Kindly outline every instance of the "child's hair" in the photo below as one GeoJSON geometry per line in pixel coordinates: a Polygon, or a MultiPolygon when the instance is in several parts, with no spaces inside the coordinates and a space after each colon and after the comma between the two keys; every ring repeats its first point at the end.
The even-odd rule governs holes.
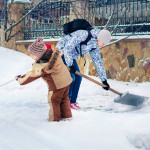
{"type": "Polygon", "coordinates": [[[51,58],[53,51],[54,50],[50,49],[46,51],[41,57],[42,58],[40,58],[35,62],[38,63],[45,63],[49,62],[50,57],[51,58]]]}
{"type": "Polygon", "coordinates": [[[51,57],[53,52],[53,51],[54,50],[50,49],[48,50],[44,53],[40,59],[41,60],[48,60],[48,62],[51,57]]]}

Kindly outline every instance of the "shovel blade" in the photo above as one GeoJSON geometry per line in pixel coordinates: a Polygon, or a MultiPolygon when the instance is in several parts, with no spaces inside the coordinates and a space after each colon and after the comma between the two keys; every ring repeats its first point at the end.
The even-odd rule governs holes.
{"type": "Polygon", "coordinates": [[[114,100],[114,102],[128,105],[134,106],[138,106],[142,103],[147,99],[149,98],[147,97],[145,97],[132,94],[127,93],[125,94],[124,94],[114,100]]]}

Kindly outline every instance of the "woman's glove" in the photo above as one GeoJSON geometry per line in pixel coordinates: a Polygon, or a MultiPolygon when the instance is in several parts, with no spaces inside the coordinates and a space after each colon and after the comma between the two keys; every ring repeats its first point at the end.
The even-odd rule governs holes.
{"type": "Polygon", "coordinates": [[[102,89],[109,90],[110,87],[109,84],[108,85],[106,78],[102,83],[108,87],[102,87],[104,88],[102,89]]]}
{"type": "Polygon", "coordinates": [[[76,70],[77,71],[75,67],[73,65],[71,66],[70,67],[70,72],[75,74],[76,70]]]}

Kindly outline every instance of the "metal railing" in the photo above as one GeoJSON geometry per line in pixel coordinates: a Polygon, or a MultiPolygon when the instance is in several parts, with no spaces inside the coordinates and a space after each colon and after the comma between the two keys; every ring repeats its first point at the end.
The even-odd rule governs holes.
{"type": "Polygon", "coordinates": [[[48,0],[44,0],[31,14],[30,19],[31,20],[28,26],[24,32],[25,34],[25,39],[33,39],[39,36],[41,36],[45,38],[58,37],[59,37],[63,36],[62,25],[65,23],[70,21],[72,17],[71,16],[71,10],[73,11],[74,8],[74,16],[87,19],[92,25],[98,28],[105,28],[105,27],[107,23],[107,29],[111,31],[114,35],[124,35],[133,32],[137,32],[137,34],[149,34],[150,32],[150,1],[146,0],[104,0],[82,1],[77,1],[79,2],[71,1],[58,1],[52,2],[48,0]],[[82,4],[84,3],[85,6],[86,2],[88,3],[87,8],[87,10],[82,4]],[[79,9],[78,3],[82,3],[81,4],[79,9]],[[82,11],[85,10],[84,12],[82,11]]]}
{"type": "Polygon", "coordinates": [[[63,24],[68,22],[75,18],[84,18],[88,20],[94,27],[102,29],[102,28],[106,28],[111,31],[112,35],[123,35],[128,34],[133,32],[137,34],[150,34],[150,0],[77,0],[79,1],[73,0],[42,0],[29,11],[25,13],[25,16],[17,22],[13,24],[10,28],[6,29],[6,42],[13,37],[21,31],[24,31],[24,40],[30,39],[34,39],[38,37],[49,38],[53,38],[60,37],[64,36],[63,31],[63,24]],[[24,26],[14,33],[7,37],[7,32],[9,32],[17,25],[23,21],[24,26]]]}
{"type": "Polygon", "coordinates": [[[45,0],[34,9],[27,18],[28,18],[29,22],[27,26],[24,31],[24,38],[27,39],[34,39],[38,37],[39,36],[45,38],[53,37],[58,37],[63,36],[63,29],[62,31],[63,25],[64,23],[69,22],[70,16],[69,17],[70,9],[70,2],[66,1],[57,1],[53,2],[48,0],[45,0]]]}
{"type": "MultiPolygon", "coordinates": [[[[109,0],[107,4],[104,4],[107,2],[103,1],[101,1],[101,3],[102,5],[99,7],[95,6],[94,9],[96,10],[95,13],[95,26],[101,26],[101,27],[105,26],[105,25],[108,20],[108,16],[110,16],[111,12],[114,11],[115,13],[115,14],[111,20],[108,27],[110,29],[108,30],[113,30],[114,27],[118,24],[117,28],[115,30],[115,34],[124,33],[129,33],[138,31],[139,34],[150,32],[150,1],[146,0],[118,0],[116,4],[115,1],[116,0],[109,0]],[[102,3],[102,2],[104,3],[103,5],[102,3]]],[[[93,7],[93,4],[92,6],[89,7],[93,7]]]]}

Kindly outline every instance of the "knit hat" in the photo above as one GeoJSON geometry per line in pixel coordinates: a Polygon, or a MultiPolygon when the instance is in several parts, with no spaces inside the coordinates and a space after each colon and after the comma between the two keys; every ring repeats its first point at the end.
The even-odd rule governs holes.
{"type": "Polygon", "coordinates": [[[28,51],[29,53],[34,55],[40,58],[45,52],[46,52],[47,48],[44,42],[43,43],[43,38],[39,37],[38,37],[35,42],[34,42],[29,46],[28,51]]]}
{"type": "Polygon", "coordinates": [[[105,45],[109,43],[111,39],[111,33],[107,30],[103,30],[105,29],[101,30],[100,31],[97,36],[97,39],[104,43],[105,45]]]}

